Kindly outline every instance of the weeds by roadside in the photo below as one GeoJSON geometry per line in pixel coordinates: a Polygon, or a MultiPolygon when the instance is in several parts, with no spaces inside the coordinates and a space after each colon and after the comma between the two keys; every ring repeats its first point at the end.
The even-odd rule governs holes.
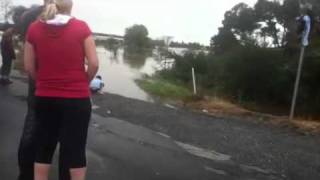
{"type": "Polygon", "coordinates": [[[146,77],[143,79],[137,80],[138,85],[143,89],[149,93],[155,96],[159,97],[164,101],[173,101],[175,106],[187,108],[197,112],[205,113],[217,117],[229,117],[245,119],[258,121],[262,123],[266,123],[281,127],[293,129],[300,133],[305,134],[320,134],[320,121],[314,120],[315,119],[298,118],[290,122],[287,117],[283,116],[275,116],[270,114],[264,113],[248,110],[248,109],[224,99],[216,97],[204,96],[200,95],[198,96],[194,96],[191,91],[186,87],[177,83],[172,82],[161,78],[154,78],[146,77]]]}
{"type": "Polygon", "coordinates": [[[170,82],[159,78],[147,78],[140,80],[136,80],[136,81],[140,87],[151,94],[155,96],[159,96],[160,98],[167,99],[167,98],[177,100],[181,100],[186,98],[192,96],[192,94],[190,90],[185,87],[170,82]]]}

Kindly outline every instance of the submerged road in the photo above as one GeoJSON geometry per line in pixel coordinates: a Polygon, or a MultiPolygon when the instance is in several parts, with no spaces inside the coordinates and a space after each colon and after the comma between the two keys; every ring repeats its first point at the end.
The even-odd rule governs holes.
{"type": "MultiPolygon", "coordinates": [[[[103,117],[94,113],[92,119],[90,126],[89,133],[87,154],[88,160],[88,179],[97,180],[211,180],[215,179],[220,180],[248,180],[257,179],[261,180],[276,179],[287,179],[286,177],[272,170],[248,165],[235,162],[230,155],[225,154],[211,150],[205,149],[177,141],[165,134],[119,119],[112,117],[103,117]]],[[[26,92],[26,84],[21,80],[15,80],[11,86],[5,87],[0,87],[0,141],[1,145],[0,152],[0,180],[10,180],[15,179],[18,171],[17,166],[17,150],[20,136],[22,132],[23,122],[24,116],[26,112],[26,104],[25,100],[26,92]]],[[[56,160],[53,169],[52,179],[56,179],[56,160]]]]}

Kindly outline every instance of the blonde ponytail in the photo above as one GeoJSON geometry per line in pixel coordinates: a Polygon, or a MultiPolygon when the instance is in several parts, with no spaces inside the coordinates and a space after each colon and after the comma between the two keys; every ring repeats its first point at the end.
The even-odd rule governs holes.
{"type": "Polygon", "coordinates": [[[42,12],[41,20],[46,21],[53,19],[54,19],[55,16],[58,12],[58,8],[56,4],[54,3],[51,3],[47,4],[45,8],[43,14],[42,12]]]}
{"type": "Polygon", "coordinates": [[[54,19],[55,15],[56,15],[59,13],[70,13],[73,5],[73,1],[71,0],[47,0],[47,2],[44,11],[41,16],[41,20],[43,21],[47,21],[53,19],[54,19]]]}

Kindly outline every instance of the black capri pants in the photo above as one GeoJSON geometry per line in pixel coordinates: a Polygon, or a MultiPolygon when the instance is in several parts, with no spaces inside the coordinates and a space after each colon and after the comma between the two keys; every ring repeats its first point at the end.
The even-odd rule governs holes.
{"type": "Polygon", "coordinates": [[[37,145],[35,162],[43,164],[51,164],[54,153],[58,141],[60,144],[60,157],[64,165],[70,169],[86,167],[86,145],[89,122],[91,117],[91,103],[90,98],[74,99],[70,98],[36,97],[35,107],[36,119],[39,124],[39,128],[37,138],[37,145]]]}

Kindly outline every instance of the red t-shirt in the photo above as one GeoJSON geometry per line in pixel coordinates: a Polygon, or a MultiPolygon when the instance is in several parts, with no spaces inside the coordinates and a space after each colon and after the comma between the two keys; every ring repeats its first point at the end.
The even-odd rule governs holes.
{"type": "Polygon", "coordinates": [[[36,96],[45,97],[79,98],[90,97],[89,84],[85,68],[85,59],[84,40],[92,34],[88,26],[85,22],[73,18],[66,25],[60,26],[51,25],[38,21],[35,22],[29,27],[27,35],[27,41],[33,45],[35,51],[36,69],[36,96]]]}

